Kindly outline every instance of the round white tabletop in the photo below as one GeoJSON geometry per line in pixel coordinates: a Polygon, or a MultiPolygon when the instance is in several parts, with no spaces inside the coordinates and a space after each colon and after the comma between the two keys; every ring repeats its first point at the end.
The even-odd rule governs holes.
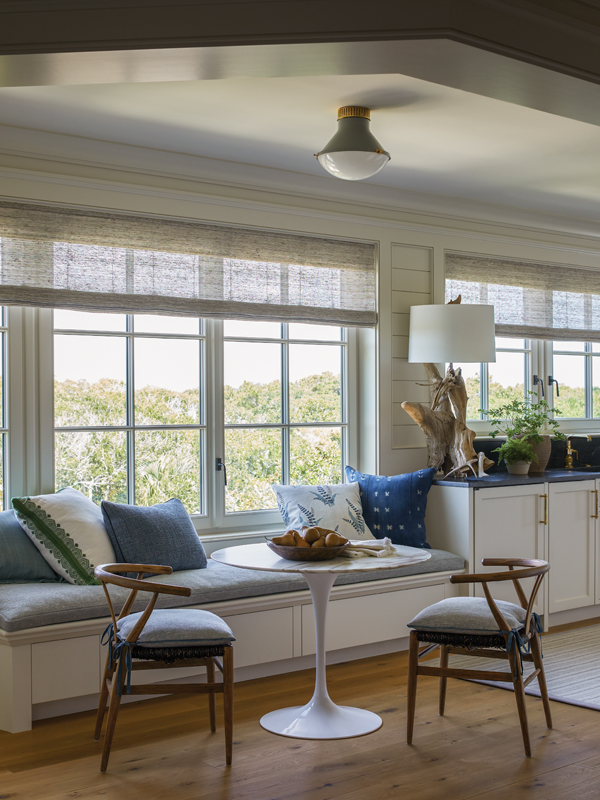
{"type": "Polygon", "coordinates": [[[316,678],[314,696],[305,706],[281,709],[267,714],[261,718],[260,723],[263,728],[277,734],[295,738],[318,739],[338,739],[359,736],[376,731],[382,724],[381,717],[367,710],[336,705],[329,697],[326,682],[326,663],[325,632],[327,607],[331,588],[340,572],[361,572],[396,568],[427,560],[432,556],[427,550],[395,545],[395,555],[383,558],[375,557],[352,558],[342,557],[320,562],[300,562],[279,558],[265,543],[226,548],[210,554],[214,560],[235,567],[268,571],[298,572],[303,574],[309,586],[313,602],[316,636],[316,678]]]}

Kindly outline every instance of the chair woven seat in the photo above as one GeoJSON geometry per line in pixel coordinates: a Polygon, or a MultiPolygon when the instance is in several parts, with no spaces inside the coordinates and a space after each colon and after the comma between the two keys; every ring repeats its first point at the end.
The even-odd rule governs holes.
{"type": "Polygon", "coordinates": [[[419,642],[433,643],[469,649],[487,648],[505,650],[506,646],[505,638],[500,634],[489,634],[457,633],[437,631],[416,631],[416,637],[419,642]]]}
{"type": "Polygon", "coordinates": [[[180,660],[193,659],[210,658],[223,656],[226,645],[206,645],[208,646],[184,647],[149,647],[133,646],[131,655],[135,659],[161,661],[169,664],[180,660]]]}

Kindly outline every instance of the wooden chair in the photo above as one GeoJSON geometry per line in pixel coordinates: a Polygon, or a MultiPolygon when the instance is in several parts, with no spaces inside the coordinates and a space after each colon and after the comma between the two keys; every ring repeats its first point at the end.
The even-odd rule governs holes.
{"type": "Polygon", "coordinates": [[[482,585],[485,598],[469,597],[448,598],[420,612],[411,623],[407,701],[407,743],[412,744],[418,675],[440,676],[439,699],[439,714],[444,715],[447,677],[493,681],[509,681],[513,683],[526,757],[531,756],[524,688],[537,677],[548,729],[553,727],[543,665],[539,627],[532,611],[535,599],[544,575],[550,568],[547,562],[539,560],[489,558],[482,561],[483,566],[508,567],[507,571],[482,574],[461,574],[451,576],[450,581],[456,584],[477,583],[482,585]],[[500,672],[453,668],[448,665],[451,654],[507,659],[510,665],[510,672],[500,672]],[[520,605],[493,600],[488,584],[513,581],[520,605]],[[439,667],[421,666],[418,660],[438,647],[440,651],[439,667]],[[536,578],[528,600],[519,581],[531,577],[536,578]],[[522,661],[533,662],[535,669],[527,679],[523,680],[522,661]],[[430,643],[419,653],[419,642],[430,643]],[[474,615],[480,618],[473,628],[474,615]],[[512,619],[514,624],[510,625],[505,617],[512,619]]]}
{"type": "Polygon", "coordinates": [[[189,596],[192,589],[173,585],[156,583],[141,579],[144,574],[171,574],[172,568],[168,566],[119,563],[98,566],[93,572],[100,579],[106,595],[112,621],[108,645],[108,652],[102,683],[94,737],[96,741],[100,738],[108,697],[110,701],[101,766],[102,773],[106,771],[123,690],[130,694],[159,694],[206,693],[209,697],[210,731],[216,732],[216,712],[215,693],[222,693],[224,697],[226,764],[230,765],[232,760],[233,704],[233,650],[231,644],[233,637],[227,625],[218,617],[210,612],[191,609],[154,610],[159,595],[189,596]],[[207,683],[130,685],[130,671],[160,669],[182,666],[206,666],[207,683]],[[175,642],[167,645],[147,640],[159,638],[164,641],[173,635],[173,614],[183,614],[188,631],[195,632],[204,639],[203,643],[184,644],[175,642]],[[115,614],[107,585],[121,586],[132,589],[118,617],[115,614]],[[152,593],[145,610],[136,614],[130,613],[138,592],[152,593]],[[223,682],[215,682],[215,664],[223,675],[223,682]],[[136,579],[128,578],[119,573],[138,573],[136,579]],[[119,636],[119,629],[128,630],[127,635],[119,636]]]}

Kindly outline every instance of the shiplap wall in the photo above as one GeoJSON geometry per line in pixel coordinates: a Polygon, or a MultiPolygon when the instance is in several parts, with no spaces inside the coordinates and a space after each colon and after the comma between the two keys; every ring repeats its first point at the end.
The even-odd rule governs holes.
{"type": "Polygon", "coordinates": [[[401,403],[405,401],[429,403],[429,391],[427,387],[418,385],[428,380],[422,364],[412,364],[408,362],[408,343],[410,306],[432,303],[433,248],[392,244],[392,282],[392,416],[393,420],[392,441],[392,448],[423,448],[425,443],[423,433],[402,408],[401,403]]]}

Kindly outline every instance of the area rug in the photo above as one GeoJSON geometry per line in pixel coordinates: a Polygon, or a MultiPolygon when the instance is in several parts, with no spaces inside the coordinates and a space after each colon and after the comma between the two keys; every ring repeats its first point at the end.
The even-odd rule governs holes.
{"type": "MultiPolygon", "coordinates": [[[[543,636],[542,641],[545,671],[550,699],[556,701],[600,711],[600,624],[587,627],[543,636]]],[[[450,667],[503,671],[507,670],[508,662],[501,660],[477,658],[465,656],[450,655],[450,667]]],[[[524,690],[528,695],[540,696],[536,679],[524,690]]],[[[512,691],[512,684],[503,682],[490,682],[482,681],[482,683],[512,691]]],[[[524,672],[525,678],[533,669],[533,664],[524,662],[524,672]]]]}

